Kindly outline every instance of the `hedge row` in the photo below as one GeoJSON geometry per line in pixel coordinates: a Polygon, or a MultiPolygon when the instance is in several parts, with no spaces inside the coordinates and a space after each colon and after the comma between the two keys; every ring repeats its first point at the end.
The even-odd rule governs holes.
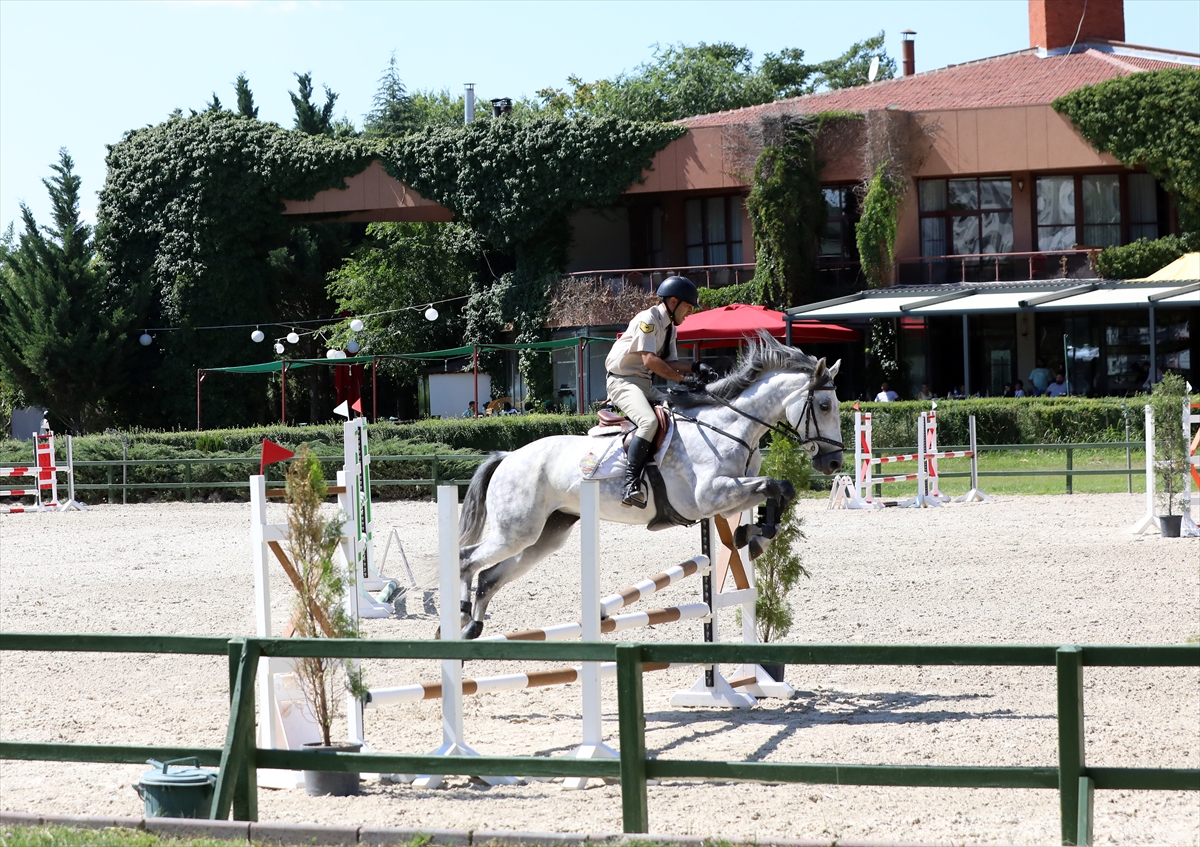
{"type": "MultiPolygon", "coordinates": [[[[1123,442],[1127,416],[1132,440],[1143,440],[1143,396],[1129,399],[1037,398],[1008,399],[996,398],[938,401],[939,444],[967,444],[969,415],[976,415],[979,444],[1123,442]]],[[[563,434],[581,434],[596,423],[595,415],[535,415],[477,419],[441,419],[399,424],[384,422],[370,425],[372,456],[435,455],[448,457],[515,449],[541,437],[563,434]]],[[[336,424],[301,428],[278,426],[223,430],[126,433],[130,459],[158,459],[258,457],[263,437],[295,450],[305,441],[320,456],[339,456],[342,451],[342,427],[336,424]]],[[[907,448],[915,445],[918,414],[931,408],[928,402],[909,401],[893,403],[860,403],[861,410],[873,412],[873,443],[878,448],[907,448]]],[[[123,443],[115,434],[76,437],[73,450],[76,460],[121,460],[123,443]]],[[[194,465],[191,470],[191,482],[244,482],[252,469],[247,463],[194,465]]],[[[185,483],[188,475],[183,465],[128,466],[129,483],[185,483]]],[[[372,464],[373,479],[430,479],[429,463],[374,460],[372,464]]],[[[0,443],[0,463],[30,462],[33,454],[30,443],[7,441],[0,443]]],[[[439,461],[439,479],[466,479],[477,464],[472,459],[439,461]]],[[[426,497],[431,492],[424,486],[390,486],[376,490],[381,499],[426,497]]],[[[184,499],[185,490],[129,491],[130,501],[184,499]]],[[[107,484],[109,470],[102,467],[79,467],[77,482],[107,484]]],[[[192,495],[214,499],[245,499],[244,489],[197,489],[192,495]]],[[[854,409],[850,403],[842,403],[842,438],[852,450],[854,409]]],[[[104,499],[95,492],[88,492],[86,500],[104,499]]],[[[114,471],[114,481],[120,483],[120,467],[114,471]]],[[[270,472],[281,479],[281,465],[270,472]]],[[[337,465],[330,463],[329,478],[337,465]]]]}

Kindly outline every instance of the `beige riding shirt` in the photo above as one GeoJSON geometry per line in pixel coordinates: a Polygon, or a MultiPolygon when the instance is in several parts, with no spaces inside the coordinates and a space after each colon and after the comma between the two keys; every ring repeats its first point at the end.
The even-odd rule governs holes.
{"type": "Polygon", "coordinates": [[[661,303],[634,316],[625,332],[615,342],[606,359],[606,370],[611,374],[650,380],[653,374],[643,363],[641,353],[648,352],[654,353],[667,362],[678,359],[674,327],[665,305],[661,303]]]}

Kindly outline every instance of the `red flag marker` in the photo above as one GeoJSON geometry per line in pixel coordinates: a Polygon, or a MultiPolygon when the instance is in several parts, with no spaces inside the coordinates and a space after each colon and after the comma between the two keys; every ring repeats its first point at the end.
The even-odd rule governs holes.
{"type": "Polygon", "coordinates": [[[352,410],[356,411],[359,415],[363,415],[362,402],[361,397],[350,406],[352,410]]]}
{"type": "Polygon", "coordinates": [[[294,452],[275,443],[264,437],[262,444],[262,449],[260,467],[260,475],[264,473],[266,466],[275,463],[291,458],[295,455],[294,452]]]}
{"type": "Polygon", "coordinates": [[[856,412],[860,410],[859,402],[857,400],[854,404],[853,408],[856,412]]]}

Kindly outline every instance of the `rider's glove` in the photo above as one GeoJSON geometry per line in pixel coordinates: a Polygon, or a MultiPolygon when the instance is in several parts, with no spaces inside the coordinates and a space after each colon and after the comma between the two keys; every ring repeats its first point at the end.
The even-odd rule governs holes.
{"type": "Polygon", "coordinates": [[[706,385],[718,379],[719,376],[716,370],[708,364],[702,362],[695,364],[693,372],[702,384],[706,385]]]}
{"type": "Polygon", "coordinates": [[[682,381],[683,387],[689,391],[696,392],[703,392],[706,388],[698,375],[694,373],[684,374],[682,381]]]}

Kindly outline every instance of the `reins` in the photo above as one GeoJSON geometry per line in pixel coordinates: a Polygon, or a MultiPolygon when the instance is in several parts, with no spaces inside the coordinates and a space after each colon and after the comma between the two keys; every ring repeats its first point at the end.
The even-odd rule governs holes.
{"type": "MultiPolygon", "coordinates": [[[[845,446],[843,442],[822,436],[813,405],[813,394],[817,391],[835,389],[833,382],[826,382],[807,392],[806,401],[801,416],[805,426],[805,433],[801,434],[797,428],[787,421],[771,424],[745,411],[726,399],[713,394],[707,395],[715,402],[764,427],[769,431],[794,441],[801,446],[807,443],[822,443],[843,451],[845,446]],[[810,428],[816,429],[816,435],[810,435],[810,428]]],[[[745,447],[753,454],[753,448],[746,441],[716,426],[684,414],[673,409],[672,414],[676,417],[710,429],[735,441],[745,447]]]]}

